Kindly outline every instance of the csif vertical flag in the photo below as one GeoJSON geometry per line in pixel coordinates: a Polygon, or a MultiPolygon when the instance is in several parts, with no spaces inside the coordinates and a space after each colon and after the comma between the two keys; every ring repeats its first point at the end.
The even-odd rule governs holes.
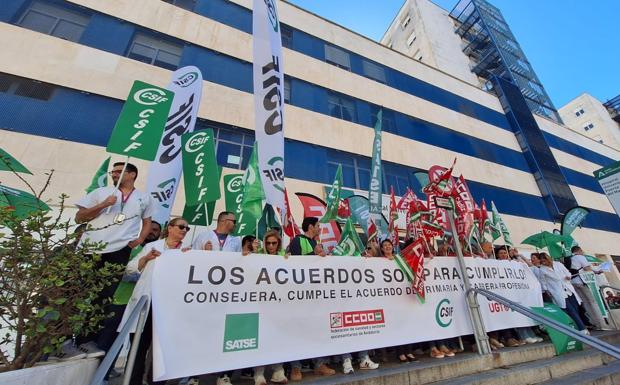
{"type": "Polygon", "coordinates": [[[263,200],[265,196],[259,174],[257,151],[258,145],[255,141],[251,156],[243,178],[243,194],[241,202],[241,214],[237,219],[237,223],[235,231],[235,235],[253,235],[256,233],[257,225],[263,213],[263,200]]]}
{"type": "Polygon", "coordinates": [[[181,151],[182,147],[181,136],[186,133],[193,132],[201,99],[203,82],[200,70],[192,65],[176,70],[172,75],[172,79],[167,89],[174,92],[174,97],[155,159],[150,166],[147,177],[147,190],[156,203],[157,210],[152,219],[165,224],[169,219],[181,176],[182,166],[181,151]]]}
{"type": "Polygon", "coordinates": [[[107,186],[108,178],[108,171],[110,160],[109,156],[101,165],[95,174],[92,180],[90,185],[86,188],[85,192],[89,193],[98,188],[107,186]]]}
{"type": "MultiPolygon", "coordinates": [[[[375,124],[371,164],[371,177],[369,187],[369,195],[368,193],[370,219],[376,224],[380,224],[382,219],[382,176],[381,159],[382,137],[382,117],[383,111],[381,108],[377,115],[377,120],[375,124]]],[[[382,237],[384,234],[380,234],[382,237]]]]}
{"type": "Polygon", "coordinates": [[[284,93],[282,52],[280,26],[276,4],[276,0],[253,0],[253,75],[256,139],[259,145],[258,165],[267,203],[278,209],[281,215],[285,215],[284,188],[284,137],[283,130],[284,126],[283,105],[284,93]]]}

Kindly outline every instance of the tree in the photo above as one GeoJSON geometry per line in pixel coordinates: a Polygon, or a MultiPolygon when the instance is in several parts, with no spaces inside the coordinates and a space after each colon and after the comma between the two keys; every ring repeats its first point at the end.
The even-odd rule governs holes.
{"type": "MultiPolygon", "coordinates": [[[[122,273],[122,267],[106,263],[102,265],[98,251],[102,249],[102,244],[84,244],[77,248],[83,226],[78,226],[66,217],[65,202],[68,197],[62,193],[55,210],[42,209],[44,203],[25,214],[5,205],[0,207],[0,372],[33,366],[44,354],[53,352],[67,339],[75,335],[83,335],[96,330],[105,316],[102,303],[96,303],[97,294],[122,273]]],[[[43,188],[37,193],[27,181],[15,173],[28,187],[38,200],[50,184],[53,173],[51,170],[43,188]]]]}

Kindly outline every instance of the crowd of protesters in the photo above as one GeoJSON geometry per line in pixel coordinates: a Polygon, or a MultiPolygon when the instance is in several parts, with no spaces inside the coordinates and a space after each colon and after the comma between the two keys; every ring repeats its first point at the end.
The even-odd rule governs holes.
{"type": "MultiPolygon", "coordinates": [[[[106,245],[101,254],[101,264],[110,263],[126,266],[125,273],[120,281],[114,281],[99,293],[98,300],[112,316],[104,321],[101,329],[96,333],[68,341],[50,358],[65,359],[103,356],[112,344],[123,324],[141,296],[150,297],[152,275],[158,257],[168,249],[240,252],[245,256],[259,253],[287,258],[291,255],[313,255],[326,256],[326,252],[319,240],[320,224],[317,218],[307,217],[302,222],[302,233],[293,238],[285,249],[279,231],[270,229],[260,241],[253,236],[238,237],[233,235],[236,219],[232,212],[223,212],[218,215],[216,227],[199,233],[190,245],[184,238],[191,228],[184,218],[172,218],[164,227],[151,220],[155,207],[151,197],[134,187],[139,170],[131,163],[114,163],[110,176],[117,187],[103,187],[95,190],[77,202],[76,222],[89,224],[80,241],[102,242],[106,245]]],[[[529,259],[522,257],[517,249],[504,246],[494,248],[490,242],[483,242],[475,246],[462,242],[463,254],[467,256],[520,262],[528,266],[540,282],[543,298],[561,308],[573,319],[579,330],[588,335],[588,328],[605,329],[606,324],[590,291],[579,276],[579,271],[593,271],[599,273],[587,260],[579,247],[572,248],[573,255],[564,264],[553,260],[547,253],[533,253],[529,259]]],[[[337,361],[345,374],[354,373],[353,359],[355,355],[360,370],[376,370],[381,363],[388,362],[388,356],[392,351],[401,363],[416,361],[426,351],[430,357],[441,359],[463,351],[462,341],[447,339],[358,352],[332,357],[320,357],[302,362],[274,363],[270,368],[272,383],[284,383],[302,380],[304,365],[312,367],[315,374],[329,377],[337,372],[330,365],[337,361]]],[[[489,332],[489,342],[493,350],[542,341],[540,329],[526,327],[489,332]]],[[[152,383],[147,359],[152,337],[151,317],[150,310],[140,339],[130,385],[142,385],[144,381],[152,383]]],[[[400,247],[388,239],[380,240],[375,236],[370,236],[362,255],[369,258],[379,257],[393,260],[400,247]]],[[[264,366],[244,369],[241,373],[252,377],[256,385],[267,385],[264,366]]],[[[437,250],[428,244],[425,257],[455,255],[454,248],[446,243],[438,245],[437,250]]],[[[217,373],[217,385],[231,384],[232,372],[217,373]]],[[[191,385],[199,384],[198,378],[189,378],[186,382],[191,385]]],[[[608,299],[615,304],[620,303],[612,294],[608,299]]],[[[405,247],[413,240],[408,240],[401,246],[405,247]]]]}

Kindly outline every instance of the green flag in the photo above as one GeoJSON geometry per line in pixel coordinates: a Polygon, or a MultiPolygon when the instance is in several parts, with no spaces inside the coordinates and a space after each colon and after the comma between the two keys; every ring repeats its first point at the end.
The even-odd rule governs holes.
{"type": "Polygon", "coordinates": [[[329,223],[329,222],[337,219],[338,208],[340,201],[340,193],[342,185],[342,168],[339,163],[335,176],[333,184],[327,197],[326,208],[325,214],[321,217],[320,222],[323,223],[329,223]]]}
{"type": "MultiPolygon", "coordinates": [[[[369,212],[370,218],[376,224],[381,223],[382,211],[382,173],[381,160],[382,138],[382,109],[380,109],[377,115],[377,120],[375,124],[371,164],[369,190],[368,198],[369,202],[369,212]]],[[[378,235],[382,236],[387,235],[381,231],[378,235]]]]}
{"type": "Polygon", "coordinates": [[[235,231],[235,235],[255,235],[257,224],[262,215],[264,193],[259,172],[258,163],[258,158],[257,143],[255,142],[251,156],[243,178],[243,194],[241,202],[241,213],[237,219],[237,223],[235,231]]]}
{"type": "Polygon", "coordinates": [[[181,136],[182,144],[182,154],[183,174],[186,204],[193,206],[203,203],[217,201],[221,195],[218,171],[215,152],[214,136],[212,128],[184,134],[181,136]]]}
{"type": "Polygon", "coordinates": [[[16,159],[4,150],[0,148],[0,171],[10,171],[22,173],[32,174],[27,168],[16,159]]]}
{"type": "MultiPolygon", "coordinates": [[[[215,209],[216,200],[208,202],[188,205],[186,200],[183,212],[182,217],[186,219],[188,223],[193,225],[208,226],[212,223],[214,213],[215,209]]],[[[222,175],[223,168],[221,166],[217,166],[218,184],[219,186],[219,181],[222,175]]]]}
{"type": "Polygon", "coordinates": [[[243,178],[244,174],[229,174],[224,176],[224,189],[225,203],[226,211],[234,213],[237,218],[242,213],[241,207],[241,201],[243,197],[243,178]]]}
{"type": "MultiPolygon", "coordinates": [[[[502,219],[493,201],[491,201],[492,214],[493,220],[493,225],[492,227],[499,230],[503,236],[504,240],[507,245],[512,247],[513,245],[510,234],[506,225],[502,219]]],[[[496,238],[494,233],[493,238],[494,240],[500,237],[499,236],[496,238]]]]}
{"type": "Polygon", "coordinates": [[[256,232],[257,238],[262,240],[264,237],[266,232],[272,229],[278,229],[281,227],[279,223],[276,218],[275,212],[273,208],[270,204],[266,204],[263,210],[262,215],[258,223],[258,227],[256,232]]]}
{"type": "MultiPolygon", "coordinates": [[[[558,355],[564,354],[571,351],[582,350],[582,344],[573,338],[551,327],[543,326],[549,335],[558,355]]],[[[575,328],[574,321],[556,305],[549,303],[544,303],[544,307],[532,307],[531,309],[541,315],[545,316],[565,325],[575,328]]]]}
{"type": "Polygon", "coordinates": [[[118,118],[107,145],[107,152],[114,153],[151,161],[155,159],[174,96],[172,91],[135,80],[118,118]]]}
{"type": "Polygon", "coordinates": [[[364,248],[363,244],[360,239],[355,229],[352,221],[349,216],[346,223],[339,242],[332,250],[332,255],[341,256],[360,256],[364,248]]]}
{"type": "Polygon", "coordinates": [[[108,171],[110,160],[109,156],[101,165],[95,174],[90,184],[86,189],[86,193],[89,193],[98,188],[108,186],[108,171]]]}

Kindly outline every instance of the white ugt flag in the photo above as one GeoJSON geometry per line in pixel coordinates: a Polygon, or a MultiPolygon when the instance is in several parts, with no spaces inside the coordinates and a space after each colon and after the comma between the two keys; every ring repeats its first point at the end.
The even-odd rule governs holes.
{"type": "Polygon", "coordinates": [[[284,97],[282,52],[280,27],[276,4],[276,0],[253,0],[253,71],[255,111],[255,123],[256,139],[258,143],[258,162],[267,203],[280,210],[281,218],[285,215],[286,211],[284,200],[284,164],[283,105],[284,97]]]}

